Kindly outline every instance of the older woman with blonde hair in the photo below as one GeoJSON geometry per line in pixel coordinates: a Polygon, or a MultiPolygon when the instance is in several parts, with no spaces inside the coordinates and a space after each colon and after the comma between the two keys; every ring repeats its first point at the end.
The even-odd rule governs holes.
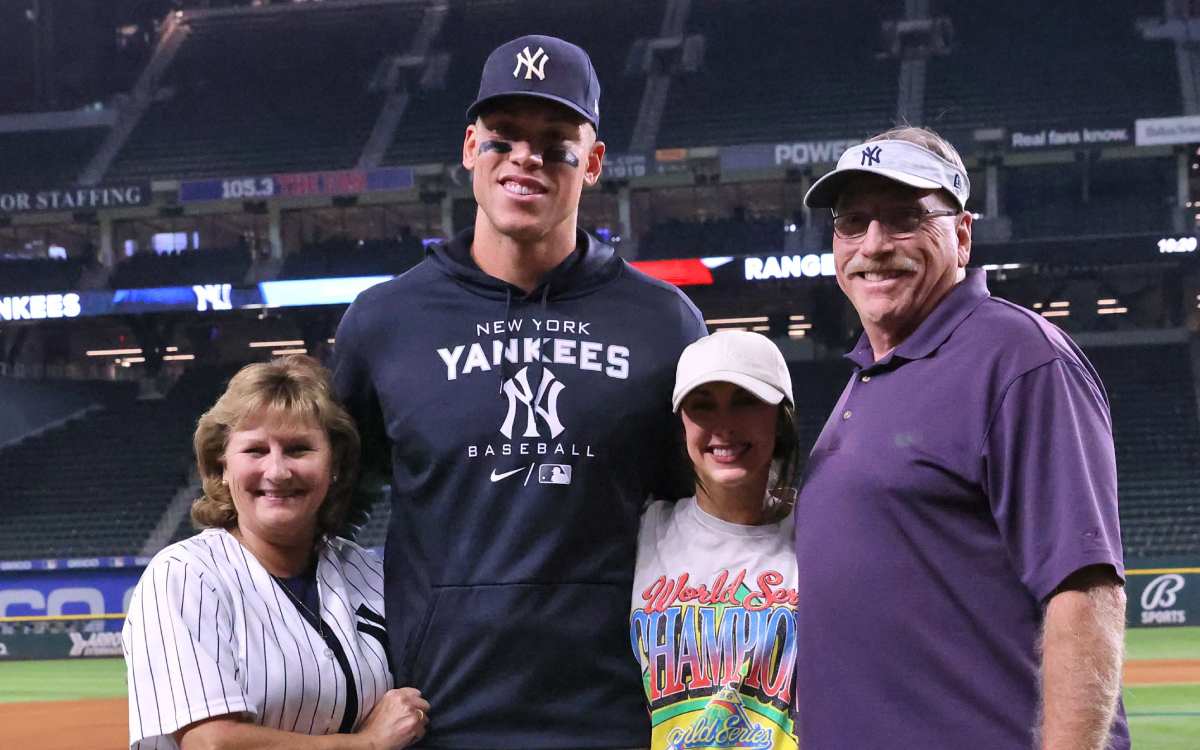
{"type": "Polygon", "coordinates": [[[406,747],[424,736],[429,705],[413,688],[393,689],[383,617],[382,568],[378,558],[335,534],[344,519],[358,465],[359,437],[351,418],[333,398],[327,371],[311,357],[295,356],[243,367],[213,407],[200,418],[193,442],[204,495],[193,504],[192,519],[203,531],[158,553],[148,566],[131,598],[123,633],[128,674],[131,748],[339,748],[371,750],[406,747]]]}

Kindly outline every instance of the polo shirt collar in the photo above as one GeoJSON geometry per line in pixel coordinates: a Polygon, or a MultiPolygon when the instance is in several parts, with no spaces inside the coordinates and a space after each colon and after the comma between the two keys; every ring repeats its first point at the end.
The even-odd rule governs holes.
{"type": "Polygon", "coordinates": [[[886,356],[876,362],[868,337],[864,331],[854,348],[844,356],[861,369],[887,366],[893,359],[914,360],[930,356],[976,308],[979,304],[990,296],[986,283],[985,271],[977,268],[968,270],[965,279],[955,286],[911,335],[886,356]]]}

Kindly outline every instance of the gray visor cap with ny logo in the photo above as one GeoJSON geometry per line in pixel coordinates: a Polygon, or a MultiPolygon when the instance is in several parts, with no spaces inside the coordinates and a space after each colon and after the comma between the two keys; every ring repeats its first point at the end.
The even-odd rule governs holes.
{"type": "Polygon", "coordinates": [[[805,204],[811,208],[833,208],[841,191],[850,179],[860,174],[875,174],[918,189],[929,190],[944,189],[954,197],[960,210],[964,210],[970,193],[970,184],[966,172],[937,154],[915,143],[897,140],[881,140],[851,146],[841,156],[835,169],[816,181],[805,196],[805,204]]]}

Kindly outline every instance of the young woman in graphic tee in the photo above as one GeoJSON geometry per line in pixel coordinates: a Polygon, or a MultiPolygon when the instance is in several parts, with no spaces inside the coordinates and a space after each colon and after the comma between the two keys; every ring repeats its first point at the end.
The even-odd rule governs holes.
{"type": "Polygon", "coordinates": [[[786,364],[776,345],[760,334],[726,330],[703,338],[686,347],[678,363],[672,406],[680,416],[695,480],[695,496],[675,503],[657,501],[645,511],[641,523],[630,627],[631,643],[640,665],[652,726],[652,749],[748,747],[793,750],[797,747],[789,711],[795,655],[796,562],[792,546],[791,506],[796,492],[791,485],[799,450],[792,421],[792,387],[786,364]]]}

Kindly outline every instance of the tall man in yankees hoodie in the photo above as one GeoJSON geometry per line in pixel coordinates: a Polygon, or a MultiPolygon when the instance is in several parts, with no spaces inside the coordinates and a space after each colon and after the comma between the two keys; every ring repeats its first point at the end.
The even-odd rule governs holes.
{"type": "Polygon", "coordinates": [[[680,497],[690,489],[676,470],[681,461],[669,408],[674,364],[685,345],[705,334],[703,319],[682,292],[632,269],[610,248],[576,227],[581,189],[599,180],[606,146],[598,139],[599,85],[589,57],[582,49],[554,37],[526,36],[497,47],[485,63],[478,98],[468,111],[462,162],[471,173],[478,210],[474,229],[463,232],[405,275],[365,291],[347,312],[337,333],[335,379],[341,396],[360,424],[364,443],[390,451],[393,505],[385,556],[386,613],[393,670],[399,684],[417,686],[432,705],[424,748],[631,748],[649,745],[649,732],[638,673],[628,657],[626,619],[634,569],[639,512],[648,495],[680,497]]]}

